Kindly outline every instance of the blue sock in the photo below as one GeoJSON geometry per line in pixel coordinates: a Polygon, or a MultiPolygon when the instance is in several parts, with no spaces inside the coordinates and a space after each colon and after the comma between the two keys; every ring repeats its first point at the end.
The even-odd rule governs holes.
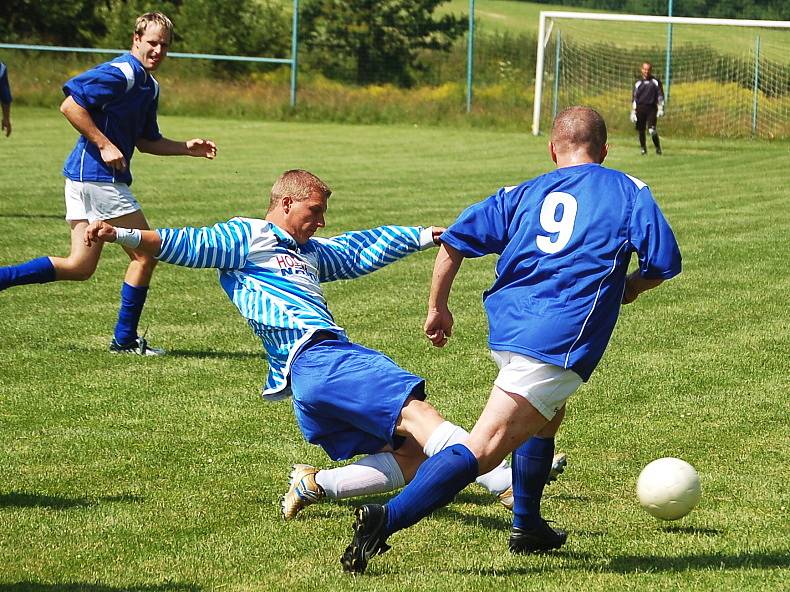
{"type": "Polygon", "coordinates": [[[147,295],[148,287],[138,287],[130,285],[124,282],[121,292],[121,303],[118,316],[118,321],[116,325],[114,334],[115,340],[118,344],[123,346],[128,345],[137,339],[137,330],[142,311],[147,295]]]}
{"type": "Polygon", "coordinates": [[[514,509],[513,527],[530,529],[539,525],[541,520],[540,509],[540,504],[543,492],[551,467],[554,451],[554,438],[547,438],[531,437],[514,452],[512,470],[513,475],[514,509]]]}
{"type": "Polygon", "coordinates": [[[55,269],[49,257],[40,257],[21,264],[4,267],[0,267],[0,291],[13,286],[39,283],[47,283],[55,280],[55,269]]]}
{"type": "Polygon", "coordinates": [[[387,512],[387,536],[414,524],[434,510],[450,503],[459,492],[478,477],[478,462],[472,452],[460,443],[444,449],[423,462],[412,481],[396,496],[386,504],[387,512]]]}

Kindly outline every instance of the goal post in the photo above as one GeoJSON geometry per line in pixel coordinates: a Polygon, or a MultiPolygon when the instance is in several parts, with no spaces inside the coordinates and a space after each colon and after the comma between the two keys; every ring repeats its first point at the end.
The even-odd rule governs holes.
{"type": "Polygon", "coordinates": [[[540,134],[542,124],[547,125],[558,110],[572,104],[587,104],[600,110],[613,130],[626,130],[632,89],[642,61],[653,63],[655,75],[663,79],[666,71],[671,79],[663,80],[668,101],[663,126],[681,134],[730,137],[790,138],[790,21],[700,18],[557,11],[542,11],[539,18],[532,130],[534,135],[540,134]],[[673,26],[673,35],[667,35],[667,26],[673,26]]]}

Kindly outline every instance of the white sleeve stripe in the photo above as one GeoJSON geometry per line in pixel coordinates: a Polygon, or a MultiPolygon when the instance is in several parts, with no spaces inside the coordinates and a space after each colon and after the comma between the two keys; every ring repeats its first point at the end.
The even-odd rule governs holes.
{"type": "Polygon", "coordinates": [[[115,67],[121,71],[124,75],[126,79],[126,93],[134,86],[135,81],[135,77],[133,69],[131,65],[127,62],[112,62],[111,65],[115,67]]]}
{"type": "Polygon", "coordinates": [[[625,173],[624,173],[637,187],[638,190],[640,190],[647,186],[647,184],[637,178],[632,176],[625,173]]]}

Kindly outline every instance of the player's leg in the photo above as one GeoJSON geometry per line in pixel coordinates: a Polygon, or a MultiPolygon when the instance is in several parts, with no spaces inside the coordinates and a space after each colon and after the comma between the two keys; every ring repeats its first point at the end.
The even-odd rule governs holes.
{"type": "Polygon", "coordinates": [[[637,117],[636,128],[638,133],[641,155],[647,155],[646,138],[647,114],[643,106],[637,106],[637,117]]]}
{"type": "MultiPolygon", "coordinates": [[[[404,434],[412,434],[412,430],[422,433],[423,439],[425,430],[432,430],[422,446],[423,451],[426,457],[431,457],[448,447],[457,444],[463,444],[469,437],[469,432],[449,421],[443,420],[436,410],[427,402],[414,399],[407,402],[401,411],[400,421],[398,425],[404,434]],[[425,429],[421,428],[420,424],[428,418],[431,418],[425,429]]],[[[511,473],[510,467],[504,459],[500,464],[475,480],[492,494],[497,496],[505,507],[512,509],[511,473]]],[[[417,437],[417,442],[421,441],[421,437],[417,437]]]]}
{"type": "MultiPolygon", "coordinates": [[[[333,460],[341,460],[364,454],[369,456],[344,467],[323,471],[304,465],[295,466],[288,492],[282,499],[283,516],[287,519],[293,517],[304,507],[321,499],[326,495],[338,498],[386,491],[401,487],[404,483],[403,470],[391,451],[402,447],[413,448],[413,454],[421,456],[421,446],[395,434],[395,427],[402,407],[409,398],[424,398],[424,380],[405,371],[380,352],[335,339],[325,339],[309,343],[292,360],[290,377],[295,419],[306,440],[322,447],[333,460]]],[[[441,417],[431,419],[439,424],[441,417]]],[[[416,469],[405,468],[409,474],[416,469]]]]}
{"type": "Polygon", "coordinates": [[[657,129],[657,108],[654,107],[650,112],[647,117],[646,121],[648,132],[651,137],[653,143],[657,154],[662,154],[662,150],[661,148],[660,141],[657,129]]]}
{"type": "MultiPolygon", "coordinates": [[[[127,247],[123,247],[130,259],[121,290],[121,301],[113,338],[109,349],[116,353],[133,353],[141,355],[163,355],[164,350],[150,347],[145,340],[138,335],[138,327],[144,305],[146,301],[149,287],[156,263],[156,259],[146,254],[135,251],[127,247]]],[[[141,209],[119,216],[109,220],[114,226],[127,228],[144,229],[150,228],[141,209]]]]}
{"type": "Polygon", "coordinates": [[[350,464],[330,469],[323,469],[301,464],[294,465],[290,477],[289,489],[281,499],[281,510],[284,519],[291,520],[303,509],[326,498],[335,500],[367,495],[373,495],[390,492],[400,488],[411,478],[424,458],[421,448],[415,441],[410,439],[396,451],[386,450],[366,456],[350,464]]]}
{"type": "Polygon", "coordinates": [[[567,539],[567,533],[550,527],[541,515],[541,502],[545,486],[552,467],[552,460],[554,456],[554,437],[564,416],[564,405],[560,412],[543,428],[514,451],[513,462],[514,519],[508,546],[513,553],[525,553],[555,549],[563,545],[567,539]]]}
{"type": "Polygon", "coordinates": [[[83,183],[78,183],[67,179],[64,192],[66,213],[66,219],[70,225],[71,239],[70,254],[66,257],[41,257],[16,265],[0,267],[0,290],[14,286],[63,280],[81,281],[90,278],[95,271],[102,249],[102,244],[95,244],[87,248],[83,242],[83,235],[89,219],[84,201],[83,183]]]}
{"type": "Polygon", "coordinates": [[[513,458],[514,523],[510,543],[511,551],[524,552],[556,548],[564,544],[567,534],[550,529],[541,516],[540,505],[544,488],[551,472],[554,456],[554,437],[564,417],[566,399],[581,385],[581,378],[574,372],[521,354],[503,351],[492,351],[492,357],[500,369],[494,385],[504,392],[526,399],[539,413],[546,423],[530,438],[514,450],[513,458]]]}
{"type": "MultiPolygon", "coordinates": [[[[467,441],[468,431],[442,418],[431,405],[409,396],[400,417],[400,434],[405,437],[404,443],[394,451],[390,449],[368,456],[348,465],[331,469],[323,469],[301,464],[294,465],[290,476],[289,489],[281,499],[282,514],[285,519],[292,519],[304,508],[325,498],[339,499],[390,492],[400,488],[411,480],[422,462],[448,446],[467,441]],[[416,431],[429,430],[435,423],[439,424],[429,436],[425,446],[421,446],[409,433],[409,428],[416,431]],[[423,426],[423,418],[427,418],[427,425],[423,426]]],[[[477,478],[477,482],[498,498],[507,509],[513,508],[512,475],[510,466],[505,461],[488,473],[477,478]]],[[[340,433],[335,438],[343,437],[340,433]]]]}
{"type": "Polygon", "coordinates": [[[80,281],[89,279],[96,269],[103,245],[95,242],[91,247],[86,247],[83,241],[84,231],[88,224],[87,220],[71,220],[71,246],[69,255],[65,257],[42,257],[31,260],[24,263],[0,268],[0,290],[13,286],[24,285],[36,283],[47,283],[53,281],[80,281]]]}
{"type": "Polygon", "coordinates": [[[341,562],[346,572],[363,573],[370,558],[389,549],[386,539],[396,532],[414,524],[435,510],[447,504],[481,473],[487,472],[495,467],[512,451],[546,424],[546,420],[525,398],[507,394],[495,386],[480,418],[473,429],[466,445],[458,444],[449,447],[422,463],[411,483],[384,506],[369,504],[357,509],[354,538],[341,557],[341,562]]]}

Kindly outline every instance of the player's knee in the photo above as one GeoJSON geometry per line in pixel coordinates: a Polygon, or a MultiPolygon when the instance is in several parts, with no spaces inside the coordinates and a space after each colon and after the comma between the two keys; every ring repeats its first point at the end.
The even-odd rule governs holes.
{"type": "Polygon", "coordinates": [[[655,127],[651,127],[647,129],[651,137],[653,137],[655,136],[657,132],[655,127]]]}
{"type": "Polygon", "coordinates": [[[85,281],[91,278],[96,269],[96,265],[81,263],[75,263],[67,260],[64,264],[56,266],[56,277],[61,280],[80,281],[85,281]]]}
{"type": "Polygon", "coordinates": [[[132,261],[129,266],[135,266],[140,272],[148,275],[152,274],[157,263],[157,259],[145,254],[135,252],[132,256],[132,261]]]}
{"type": "Polygon", "coordinates": [[[491,471],[495,468],[500,465],[502,461],[506,458],[506,455],[502,455],[489,453],[484,453],[479,456],[475,455],[478,462],[478,474],[483,475],[491,471]]]}

